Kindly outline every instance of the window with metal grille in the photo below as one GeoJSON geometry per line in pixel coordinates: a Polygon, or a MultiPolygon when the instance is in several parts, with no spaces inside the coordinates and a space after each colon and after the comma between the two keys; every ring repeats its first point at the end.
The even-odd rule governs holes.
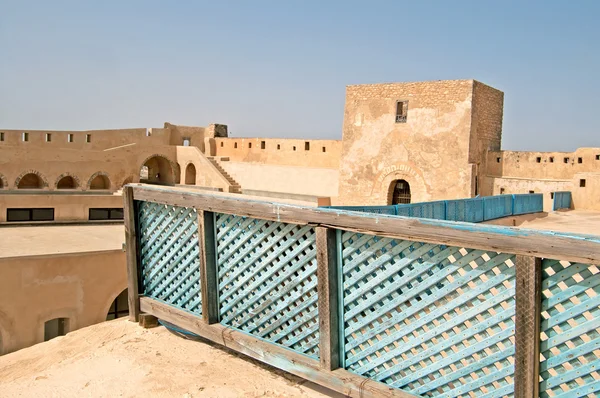
{"type": "Polygon", "coordinates": [[[54,221],[54,208],[8,208],[7,211],[7,222],[19,222],[42,221],[54,221]]]}
{"type": "Polygon", "coordinates": [[[404,123],[408,120],[407,119],[408,101],[398,101],[396,105],[396,123],[404,123]]]}
{"type": "Polygon", "coordinates": [[[410,186],[408,182],[404,180],[396,180],[391,183],[392,193],[392,205],[399,204],[407,204],[411,203],[411,197],[410,186]]]}
{"type": "Polygon", "coordinates": [[[89,220],[123,220],[124,216],[123,215],[123,208],[89,208],[89,220]]]}

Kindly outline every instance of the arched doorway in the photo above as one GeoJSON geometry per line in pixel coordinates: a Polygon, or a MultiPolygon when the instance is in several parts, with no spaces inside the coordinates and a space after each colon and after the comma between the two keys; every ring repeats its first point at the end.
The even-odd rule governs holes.
{"type": "Polygon", "coordinates": [[[42,189],[44,186],[44,182],[42,178],[38,174],[34,173],[28,173],[23,176],[17,183],[17,189],[42,189]]]}
{"type": "Polygon", "coordinates": [[[71,176],[65,176],[59,180],[56,186],[57,189],[76,189],[78,186],[77,181],[71,176]]]}
{"type": "Polygon", "coordinates": [[[102,174],[98,174],[94,176],[90,179],[89,185],[89,189],[92,190],[106,190],[110,189],[111,184],[109,179],[107,175],[102,174]]]}
{"type": "Polygon", "coordinates": [[[409,184],[406,180],[402,179],[400,180],[394,180],[390,185],[388,196],[390,198],[389,201],[392,205],[399,204],[407,204],[411,203],[411,193],[409,184]]]}
{"type": "Polygon", "coordinates": [[[120,293],[115,299],[112,303],[107,314],[106,320],[112,320],[118,318],[127,316],[129,314],[128,301],[128,290],[126,289],[120,293]]]}
{"type": "Polygon", "coordinates": [[[195,185],[196,181],[196,170],[195,165],[191,163],[187,165],[185,173],[185,184],[188,185],[195,185]]]}
{"type": "Polygon", "coordinates": [[[146,160],[143,164],[140,170],[140,182],[144,183],[155,184],[174,185],[173,170],[170,162],[167,158],[157,155],[155,155],[146,160]]]}

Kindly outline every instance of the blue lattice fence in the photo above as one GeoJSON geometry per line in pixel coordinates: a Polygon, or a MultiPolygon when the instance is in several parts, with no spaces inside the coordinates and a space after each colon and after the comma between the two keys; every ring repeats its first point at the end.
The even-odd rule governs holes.
{"type": "Polygon", "coordinates": [[[140,255],[140,293],[196,314],[200,315],[202,311],[201,300],[198,225],[197,213],[195,209],[160,204],[149,202],[139,202],[138,219],[140,255]]]}
{"type": "Polygon", "coordinates": [[[313,227],[290,224],[224,214],[216,214],[217,260],[220,315],[221,323],[301,353],[319,358],[319,336],[316,251],[315,232],[313,227]]]}
{"type": "Polygon", "coordinates": [[[499,397],[512,396],[514,365],[515,268],[512,255],[440,245],[390,239],[350,232],[339,232],[342,250],[341,257],[343,313],[343,335],[342,354],[344,366],[350,371],[423,396],[474,396],[499,397]]]}
{"type": "Polygon", "coordinates": [[[540,372],[541,380],[540,397],[580,397],[584,396],[595,397],[600,391],[600,323],[600,271],[598,266],[545,259],[542,264],[543,271],[542,290],[542,299],[541,340],[540,351],[541,355],[540,372]]]}

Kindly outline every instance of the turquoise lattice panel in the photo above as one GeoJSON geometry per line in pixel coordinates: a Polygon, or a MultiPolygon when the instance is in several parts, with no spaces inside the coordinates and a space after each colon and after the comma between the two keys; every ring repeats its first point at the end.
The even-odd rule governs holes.
{"type": "Polygon", "coordinates": [[[317,272],[315,231],[313,227],[262,220],[216,213],[217,255],[219,286],[220,318],[222,323],[269,341],[313,357],[318,357],[319,328],[317,302],[317,272]]]}
{"type": "Polygon", "coordinates": [[[514,392],[513,382],[514,366],[515,267],[513,255],[384,238],[340,231],[342,250],[344,345],[343,351],[344,367],[353,372],[422,396],[449,397],[511,397],[514,392]]]}
{"type": "Polygon", "coordinates": [[[201,316],[200,269],[197,212],[191,208],[171,206],[149,202],[138,202],[138,214],[140,257],[141,264],[140,277],[140,293],[165,302],[201,316]]]}
{"type": "Polygon", "coordinates": [[[598,371],[600,364],[600,272],[598,266],[554,260],[543,260],[541,335],[540,351],[541,355],[540,372],[540,397],[595,397],[600,395],[600,375],[598,371]]]}

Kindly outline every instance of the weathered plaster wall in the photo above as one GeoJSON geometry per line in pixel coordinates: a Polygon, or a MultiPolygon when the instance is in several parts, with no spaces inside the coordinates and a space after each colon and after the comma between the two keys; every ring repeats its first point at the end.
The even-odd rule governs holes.
{"type": "Polygon", "coordinates": [[[177,162],[179,163],[181,172],[180,180],[182,184],[186,182],[186,172],[189,164],[194,165],[196,177],[195,180],[195,185],[205,187],[221,188],[225,192],[229,192],[230,183],[214,166],[197,147],[191,147],[177,146],[177,162]]]}
{"type": "Polygon", "coordinates": [[[62,317],[69,318],[69,329],[74,330],[104,321],[111,303],[127,286],[125,253],[119,250],[103,252],[0,258],[0,330],[2,345],[1,355],[44,341],[44,323],[49,320],[62,317]]]}
{"type": "Polygon", "coordinates": [[[90,208],[123,208],[123,199],[121,195],[83,195],[79,194],[58,195],[50,194],[0,194],[0,223],[6,222],[7,208],[55,208],[55,221],[77,221],[88,220],[90,208]]]}
{"type": "Polygon", "coordinates": [[[288,139],[258,138],[215,138],[216,156],[228,157],[233,161],[237,161],[275,165],[328,168],[339,169],[342,142],[338,140],[310,140],[288,139]]]}
{"type": "Polygon", "coordinates": [[[338,187],[338,171],[334,169],[287,166],[268,165],[262,164],[231,161],[221,162],[221,165],[243,188],[248,190],[278,192],[307,195],[328,197],[337,195],[338,187]]]}
{"type": "Polygon", "coordinates": [[[441,199],[472,197],[472,168],[469,164],[469,149],[472,117],[473,81],[468,80],[454,81],[440,81],[420,83],[399,83],[347,86],[343,131],[343,146],[340,167],[339,202],[348,205],[387,205],[390,184],[393,180],[402,179],[409,181],[413,202],[441,199]],[[395,123],[396,101],[408,101],[407,123],[395,123]]]}

